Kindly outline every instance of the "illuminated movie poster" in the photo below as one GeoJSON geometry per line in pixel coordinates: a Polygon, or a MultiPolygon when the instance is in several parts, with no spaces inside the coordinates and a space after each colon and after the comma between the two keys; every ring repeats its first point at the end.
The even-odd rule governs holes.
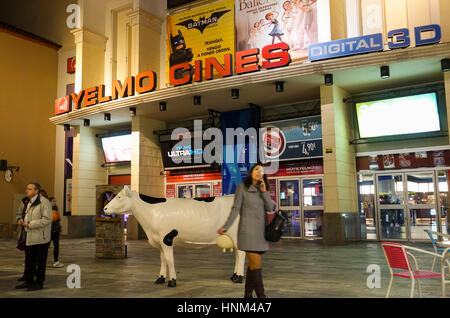
{"type": "Polygon", "coordinates": [[[181,13],[172,15],[167,18],[167,51],[166,74],[167,82],[169,82],[169,71],[171,66],[183,63],[190,63],[193,68],[190,70],[178,70],[175,74],[176,79],[183,78],[186,74],[183,72],[194,72],[194,65],[194,61],[199,60],[203,61],[210,56],[216,58],[219,63],[224,64],[224,54],[235,54],[234,9],[234,0],[217,1],[210,5],[203,6],[181,13]]]}
{"type": "Polygon", "coordinates": [[[306,59],[308,56],[308,45],[318,43],[317,0],[235,0],[237,39],[237,51],[245,50],[255,48],[261,49],[265,46],[276,43],[283,42],[287,43],[290,48],[289,52],[292,60],[306,59]]]}

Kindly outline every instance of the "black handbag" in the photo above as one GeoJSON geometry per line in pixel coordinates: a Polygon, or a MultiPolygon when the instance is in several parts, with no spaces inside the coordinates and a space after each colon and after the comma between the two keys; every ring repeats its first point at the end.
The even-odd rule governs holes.
{"type": "Polygon", "coordinates": [[[273,219],[270,223],[266,225],[265,230],[265,238],[267,241],[274,242],[278,242],[280,239],[282,235],[284,224],[286,223],[286,219],[281,213],[281,211],[279,211],[275,213],[275,217],[273,219]]]}
{"type": "Polygon", "coordinates": [[[26,242],[26,233],[23,227],[23,225],[21,231],[17,244],[17,248],[20,250],[25,250],[26,242]]]}
{"type": "MultiPolygon", "coordinates": [[[[22,251],[25,250],[26,242],[26,237],[27,233],[24,228],[22,224],[21,227],[21,231],[18,240],[17,244],[17,248],[22,251]]],[[[23,206],[22,216],[22,220],[25,220],[26,211],[29,201],[29,199],[23,201],[24,207],[23,206]]]]}

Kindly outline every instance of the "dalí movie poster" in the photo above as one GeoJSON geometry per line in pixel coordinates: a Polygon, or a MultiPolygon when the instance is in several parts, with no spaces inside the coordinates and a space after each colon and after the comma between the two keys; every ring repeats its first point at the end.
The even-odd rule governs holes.
{"type": "Polygon", "coordinates": [[[169,83],[169,71],[171,66],[183,63],[187,63],[191,64],[193,68],[190,70],[179,70],[175,75],[176,79],[182,78],[186,75],[182,72],[194,72],[194,60],[200,60],[204,61],[207,58],[214,57],[221,63],[225,62],[223,56],[226,54],[235,54],[234,9],[234,0],[225,0],[203,6],[181,13],[172,15],[167,18],[167,65],[166,69],[167,79],[169,83]]]}
{"type": "Polygon", "coordinates": [[[308,58],[308,45],[318,43],[317,4],[317,0],[235,0],[237,39],[237,51],[245,50],[255,48],[261,49],[265,46],[276,43],[283,42],[287,43],[290,48],[289,53],[293,61],[308,58]]]}

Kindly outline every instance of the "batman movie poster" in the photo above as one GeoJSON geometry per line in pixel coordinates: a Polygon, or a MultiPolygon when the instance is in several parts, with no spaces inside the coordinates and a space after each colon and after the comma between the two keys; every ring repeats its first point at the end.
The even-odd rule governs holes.
{"type": "MultiPolygon", "coordinates": [[[[181,13],[172,15],[167,18],[167,54],[166,79],[169,83],[169,71],[171,66],[187,62],[194,66],[194,61],[199,60],[204,61],[206,58],[213,57],[223,64],[225,54],[234,54],[235,50],[234,7],[234,0],[227,0],[225,1],[219,1],[181,13]]],[[[175,78],[182,78],[185,74],[175,73],[175,78]]],[[[193,68],[192,70],[179,70],[179,72],[194,72],[193,68]]]]}
{"type": "Polygon", "coordinates": [[[265,46],[281,42],[287,43],[290,48],[289,53],[293,61],[300,60],[308,58],[308,47],[309,45],[318,43],[317,2],[316,0],[235,0],[237,39],[237,51],[245,50],[255,48],[261,49],[265,46]]]}

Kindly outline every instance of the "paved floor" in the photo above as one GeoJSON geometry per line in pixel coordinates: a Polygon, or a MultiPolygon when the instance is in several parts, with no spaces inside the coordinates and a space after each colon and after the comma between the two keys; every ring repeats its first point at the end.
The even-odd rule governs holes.
{"type": "MultiPolygon", "coordinates": [[[[229,280],[234,266],[234,254],[224,253],[217,246],[208,246],[200,248],[175,248],[175,262],[177,273],[177,288],[153,284],[159,273],[160,262],[159,253],[145,241],[128,241],[128,258],[119,260],[105,259],[95,259],[95,241],[92,237],[84,239],[64,239],[60,241],[61,260],[66,266],[62,268],[48,268],[44,290],[30,292],[13,288],[17,285],[16,279],[21,276],[23,270],[24,254],[15,248],[15,240],[0,240],[0,298],[19,297],[99,297],[114,298],[118,297],[183,298],[239,298],[243,296],[244,284],[234,284],[229,280]],[[81,288],[69,289],[65,283],[71,273],[66,272],[68,264],[78,264],[81,270],[81,288]]],[[[263,256],[263,274],[267,297],[275,298],[369,298],[385,296],[390,275],[380,244],[373,242],[359,242],[336,247],[324,247],[320,241],[283,240],[271,245],[271,250],[263,256]],[[366,272],[370,264],[381,266],[381,288],[367,288],[367,280],[370,274],[366,272]]],[[[440,278],[425,279],[422,284],[422,297],[437,298],[441,296],[440,278]]],[[[391,297],[409,297],[410,281],[406,279],[395,278],[391,297]]],[[[432,257],[417,255],[420,267],[430,269],[432,257]]],[[[431,244],[419,243],[407,244],[432,251],[431,244]]],[[[48,265],[52,264],[52,247],[50,247],[48,265]]]]}

